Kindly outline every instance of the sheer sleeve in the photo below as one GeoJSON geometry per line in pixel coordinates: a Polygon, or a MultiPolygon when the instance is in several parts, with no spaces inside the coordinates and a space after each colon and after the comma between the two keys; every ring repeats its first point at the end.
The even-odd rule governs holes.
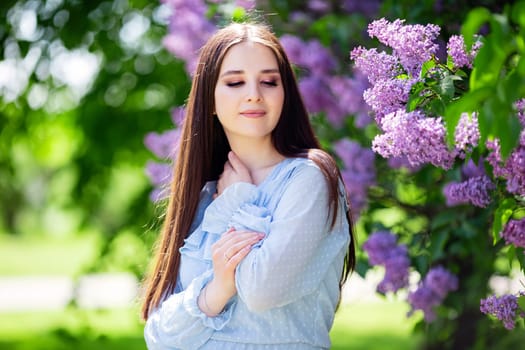
{"type": "Polygon", "coordinates": [[[183,291],[179,291],[179,285],[174,294],[169,297],[149,316],[145,326],[144,337],[149,350],[184,349],[194,349],[199,347],[206,343],[215,330],[221,330],[231,317],[235,304],[231,300],[226,306],[222,313],[214,317],[207,317],[200,309],[197,303],[197,299],[203,287],[211,280],[212,274],[212,270],[210,270],[200,276],[195,278],[187,288],[183,291]]]}
{"type": "MultiPolygon", "coordinates": [[[[264,229],[267,236],[262,243],[251,252],[237,267],[236,284],[239,297],[251,311],[262,312],[268,309],[285,305],[315,291],[323,280],[334,259],[348,243],[348,235],[343,236],[343,229],[336,232],[330,232],[330,214],[327,182],[319,168],[312,164],[299,168],[289,181],[271,218],[269,213],[262,214],[265,209],[251,210],[251,214],[238,214],[237,219],[248,225],[252,222],[263,221],[268,224],[264,229]],[[267,215],[264,220],[259,219],[261,215],[267,215]]],[[[340,207],[338,225],[342,224],[340,207]]]]}

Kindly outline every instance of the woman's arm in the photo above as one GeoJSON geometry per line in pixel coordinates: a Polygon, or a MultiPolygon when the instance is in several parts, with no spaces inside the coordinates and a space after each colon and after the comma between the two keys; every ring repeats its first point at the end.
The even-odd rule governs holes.
{"type": "Polygon", "coordinates": [[[219,330],[227,323],[231,316],[234,306],[233,304],[224,308],[223,312],[215,317],[209,317],[201,311],[197,301],[202,289],[211,280],[212,274],[212,269],[195,278],[184,291],[180,291],[180,284],[173,295],[170,296],[156,309],[150,314],[146,323],[144,333],[145,339],[149,350],[185,349],[196,348],[204,344],[208,340],[215,330],[219,330]]]}
{"type": "MultiPolygon", "coordinates": [[[[273,214],[268,227],[267,238],[239,264],[236,274],[236,287],[239,296],[251,311],[261,312],[271,308],[285,305],[315,291],[325,277],[328,270],[338,256],[344,256],[348,243],[348,228],[344,214],[343,203],[339,202],[338,219],[334,225],[340,229],[331,232],[331,214],[329,208],[328,188],[326,180],[320,169],[310,163],[299,168],[286,186],[279,203],[273,214]]],[[[248,213],[239,216],[235,219],[247,225],[253,220],[248,213]]]]}

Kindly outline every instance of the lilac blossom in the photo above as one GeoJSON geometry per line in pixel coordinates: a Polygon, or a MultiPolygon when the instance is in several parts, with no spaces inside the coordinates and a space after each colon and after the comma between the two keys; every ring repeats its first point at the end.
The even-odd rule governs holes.
{"type": "Polygon", "coordinates": [[[518,118],[523,127],[525,127],[525,98],[517,101],[516,102],[514,105],[517,111],[518,118]]]}
{"type": "Polygon", "coordinates": [[[484,161],[482,158],[478,161],[478,165],[471,159],[469,159],[461,168],[462,179],[467,179],[484,175],[486,174],[484,166],[484,161]]]}
{"type": "Polygon", "coordinates": [[[473,44],[471,48],[470,52],[468,52],[465,44],[463,36],[459,35],[452,35],[449,39],[447,46],[447,53],[452,59],[454,63],[455,67],[460,68],[465,67],[472,68],[472,63],[474,59],[482,44],[480,40],[476,40],[473,44]]]}
{"type": "Polygon", "coordinates": [[[471,152],[473,147],[477,146],[480,137],[480,133],[479,131],[477,113],[462,113],[458,123],[455,130],[455,147],[459,154],[461,158],[464,158],[466,152],[471,152]]]}
{"type": "Polygon", "coordinates": [[[173,129],[162,133],[152,132],[148,133],[145,137],[144,142],[147,148],[151,150],[158,158],[164,159],[173,158],[176,148],[177,143],[180,135],[179,129],[173,129]]]}
{"type": "Polygon", "coordinates": [[[337,106],[340,114],[332,116],[331,120],[332,124],[339,126],[343,123],[345,115],[351,114],[355,116],[355,126],[359,128],[363,128],[371,123],[372,119],[369,114],[370,110],[368,106],[362,97],[363,93],[369,85],[365,75],[354,69],[354,77],[335,76],[330,78],[329,86],[333,95],[338,97],[337,106]]]}
{"type": "Polygon", "coordinates": [[[440,265],[429,270],[423,281],[418,285],[417,289],[409,293],[408,297],[408,301],[411,306],[411,309],[408,314],[410,316],[417,310],[423,311],[425,320],[427,322],[432,322],[436,317],[434,309],[443,302],[449,292],[457,290],[458,286],[458,278],[440,265]]]}
{"type": "Polygon", "coordinates": [[[164,3],[168,5],[172,10],[172,14],[169,19],[168,29],[169,33],[164,37],[163,42],[164,46],[173,54],[186,62],[186,69],[189,75],[193,75],[197,62],[199,50],[212,33],[216,30],[216,26],[212,22],[208,20],[206,15],[208,8],[206,3],[202,0],[189,1],[179,0],[164,0],[164,3]]]}
{"type": "Polygon", "coordinates": [[[284,48],[291,62],[296,65],[307,69],[310,73],[322,76],[331,72],[337,68],[337,61],[329,49],[324,46],[317,40],[313,39],[308,41],[304,41],[297,37],[289,34],[281,36],[280,41],[284,48]]]}
{"type": "Polygon", "coordinates": [[[521,136],[521,140],[520,144],[515,151],[512,152],[506,162],[506,170],[508,174],[506,178],[507,179],[506,186],[507,190],[511,193],[516,194],[520,196],[525,196],[525,142],[523,141],[525,138],[525,130],[521,136]]]}
{"type": "Polygon", "coordinates": [[[507,244],[512,244],[517,247],[525,248],[525,218],[517,220],[513,219],[509,220],[503,230],[500,234],[505,240],[507,244]]]}
{"type": "Polygon", "coordinates": [[[383,279],[379,284],[377,288],[378,292],[384,294],[388,292],[395,292],[408,286],[408,280],[410,264],[406,245],[398,245],[396,238],[393,234],[387,231],[378,231],[371,234],[363,245],[363,249],[368,253],[370,265],[383,265],[385,269],[385,275],[383,279]]]}
{"type": "Polygon", "coordinates": [[[344,0],[341,5],[342,9],[348,13],[360,13],[370,18],[374,18],[379,11],[381,4],[381,0],[369,0],[365,1],[359,0],[344,0]]]}
{"type": "Polygon", "coordinates": [[[280,40],[291,62],[305,70],[299,81],[299,87],[308,112],[313,114],[324,112],[329,122],[336,127],[341,127],[347,114],[359,114],[361,125],[365,123],[368,109],[364,104],[361,96],[364,89],[362,75],[352,78],[341,76],[334,76],[333,71],[337,68],[336,61],[332,53],[317,40],[303,41],[296,36],[288,35],[283,35],[280,40]]]}
{"type": "Polygon", "coordinates": [[[426,118],[420,111],[406,112],[403,109],[387,115],[382,119],[382,127],[384,133],[375,137],[372,143],[372,149],[377,153],[386,158],[405,156],[411,165],[416,166],[427,163],[446,169],[450,169],[454,159],[454,154],[448,150],[445,140],[446,131],[441,118],[426,118]]]}
{"type": "Polygon", "coordinates": [[[185,113],[185,107],[179,107],[172,109],[171,115],[172,119],[177,128],[169,130],[162,133],[150,132],[145,136],[144,141],[146,147],[162,161],[147,161],[145,172],[150,181],[155,187],[150,194],[150,198],[155,202],[163,199],[167,197],[167,192],[172,175],[172,168],[171,164],[175,161],[176,153],[177,152],[185,113]]]}
{"type": "Polygon", "coordinates": [[[361,71],[368,76],[368,80],[372,84],[382,80],[394,78],[403,72],[398,57],[389,54],[383,51],[379,53],[376,48],[366,49],[360,46],[353,49],[350,56],[355,63],[355,66],[361,71]]]}
{"type": "Polygon", "coordinates": [[[336,154],[343,162],[343,168],[341,172],[348,194],[351,204],[353,215],[357,217],[366,204],[368,188],[376,183],[376,171],[374,162],[375,156],[373,152],[369,149],[361,147],[357,142],[346,139],[342,139],[334,144],[334,150],[336,154]]]}
{"type": "Polygon", "coordinates": [[[327,82],[323,77],[315,75],[307,76],[301,78],[299,82],[299,88],[308,112],[314,114],[323,111],[327,106],[336,104],[335,97],[331,93],[327,82]]]}
{"type": "Polygon", "coordinates": [[[167,163],[162,163],[156,162],[149,160],[146,165],[146,173],[150,180],[153,185],[157,186],[159,185],[164,186],[168,184],[171,178],[172,174],[172,167],[167,163]]]}
{"type": "Polygon", "coordinates": [[[386,79],[384,80],[380,80],[370,88],[364,91],[363,97],[366,102],[371,108],[375,114],[376,121],[379,127],[382,127],[382,120],[384,115],[401,110],[405,109],[406,102],[408,101],[409,93],[412,86],[416,81],[415,79],[386,79]]]}
{"type": "Polygon", "coordinates": [[[369,23],[368,32],[371,38],[376,37],[380,42],[392,48],[394,55],[398,57],[405,70],[414,77],[418,76],[420,70],[423,63],[430,59],[438,50],[438,45],[434,42],[439,34],[440,27],[432,24],[422,25],[417,24],[413,25],[405,25],[403,20],[397,19],[393,23],[383,18],[369,23]]]}
{"type": "Polygon", "coordinates": [[[331,6],[329,2],[325,0],[308,0],[307,5],[308,9],[312,11],[322,13],[326,13],[330,11],[331,10],[331,6]]]}
{"type": "Polygon", "coordinates": [[[501,154],[501,148],[498,138],[493,140],[486,140],[486,146],[489,153],[487,157],[487,161],[492,167],[494,176],[499,177],[504,177],[508,174],[504,166],[501,154]]]}
{"type": "Polygon", "coordinates": [[[506,329],[511,330],[515,328],[516,319],[518,316],[525,317],[524,311],[519,308],[517,295],[507,294],[499,297],[492,295],[485,299],[481,299],[480,304],[480,311],[485,314],[494,316],[501,321],[506,329]]]}
{"type": "Polygon", "coordinates": [[[469,178],[468,180],[461,182],[451,182],[445,185],[443,192],[446,198],[446,202],[447,206],[454,206],[462,204],[471,204],[475,206],[484,208],[490,204],[491,200],[490,191],[496,188],[492,181],[485,175],[469,178]]]}
{"type": "Polygon", "coordinates": [[[506,187],[508,192],[522,196],[525,196],[525,129],[521,133],[518,147],[512,151],[506,161],[502,159],[500,147],[498,139],[492,140],[488,140],[486,144],[489,154],[486,159],[493,168],[493,172],[496,177],[501,177],[506,179],[506,187]]]}

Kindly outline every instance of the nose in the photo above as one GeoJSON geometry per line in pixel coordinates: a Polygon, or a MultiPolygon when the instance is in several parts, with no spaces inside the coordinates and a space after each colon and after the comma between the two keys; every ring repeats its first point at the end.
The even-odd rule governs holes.
{"type": "Polygon", "coordinates": [[[247,98],[246,96],[248,102],[260,102],[262,99],[262,97],[259,85],[257,83],[253,83],[248,87],[247,96],[247,98]]]}

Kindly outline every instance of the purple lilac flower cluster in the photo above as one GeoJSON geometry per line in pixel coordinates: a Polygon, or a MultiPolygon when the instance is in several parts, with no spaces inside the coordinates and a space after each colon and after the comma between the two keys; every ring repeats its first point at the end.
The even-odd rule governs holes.
{"type": "Polygon", "coordinates": [[[168,186],[171,180],[172,174],[172,164],[175,160],[176,154],[178,147],[185,111],[182,107],[172,109],[172,122],[176,125],[176,129],[169,130],[162,133],[150,132],[145,137],[144,142],[147,148],[152,151],[157,158],[164,161],[148,161],[146,165],[146,174],[150,180],[154,187],[150,195],[150,199],[155,202],[162,200],[168,196],[168,186]]]}
{"type": "Polygon", "coordinates": [[[409,293],[408,297],[408,301],[411,305],[411,309],[408,314],[410,316],[417,310],[421,310],[424,314],[424,318],[426,322],[432,322],[436,316],[434,309],[437,306],[441,304],[449,292],[456,290],[458,287],[458,278],[441,266],[438,266],[431,269],[427,274],[422,282],[418,285],[417,289],[409,293]]]}
{"type": "Polygon", "coordinates": [[[375,137],[372,144],[372,149],[385,158],[404,156],[412,166],[416,166],[428,163],[447,169],[451,168],[454,158],[453,154],[449,151],[445,141],[446,130],[440,118],[426,118],[424,114],[418,111],[406,112],[402,109],[385,116],[382,121],[382,128],[385,133],[375,137]]]}
{"type": "Polygon", "coordinates": [[[361,147],[357,142],[346,139],[342,139],[334,144],[334,150],[336,154],[343,162],[343,168],[341,172],[351,204],[352,212],[356,221],[361,211],[365,206],[367,202],[367,191],[369,187],[375,184],[376,180],[376,171],[374,162],[375,158],[374,154],[370,149],[361,147]]]}
{"type": "Polygon", "coordinates": [[[471,159],[462,166],[461,170],[463,182],[451,182],[445,185],[443,189],[443,193],[446,199],[447,206],[454,206],[464,204],[471,204],[480,207],[485,207],[490,204],[491,200],[490,191],[495,190],[495,185],[486,174],[483,164],[484,160],[480,159],[477,165],[471,159]]]}
{"type": "Polygon", "coordinates": [[[485,208],[490,204],[491,200],[490,191],[496,188],[495,186],[488,176],[484,175],[472,177],[462,182],[451,182],[445,185],[443,189],[443,192],[446,198],[446,202],[447,206],[454,206],[462,204],[471,204],[475,206],[485,208]]]}
{"type": "Polygon", "coordinates": [[[387,231],[378,231],[371,234],[363,245],[363,249],[368,253],[370,265],[382,265],[385,269],[385,275],[383,279],[376,288],[378,292],[384,294],[388,292],[395,292],[408,286],[410,261],[408,255],[407,247],[404,245],[398,245],[396,238],[393,234],[387,231]]]}
{"type": "Polygon", "coordinates": [[[454,35],[449,38],[447,46],[447,53],[453,60],[455,67],[460,68],[465,67],[472,68],[472,63],[477,53],[481,47],[482,43],[480,40],[476,40],[473,44],[471,48],[470,52],[468,52],[465,44],[463,36],[459,35],[454,35]]]}
{"type": "Polygon", "coordinates": [[[374,113],[375,121],[384,133],[375,137],[373,141],[373,150],[386,158],[395,158],[408,165],[407,168],[415,169],[427,163],[446,169],[450,169],[456,156],[465,152],[478,142],[479,136],[477,129],[469,129],[478,124],[475,116],[471,118],[463,117],[459,125],[455,138],[459,141],[458,150],[450,151],[446,144],[444,123],[441,118],[427,118],[421,111],[406,112],[406,106],[412,86],[417,82],[422,64],[436,54],[439,46],[434,42],[439,33],[439,27],[434,25],[405,25],[401,19],[392,22],[382,19],[370,23],[368,30],[370,36],[378,38],[380,42],[392,48],[392,54],[374,49],[354,48],[351,53],[355,66],[368,76],[371,87],[364,92],[363,97],[374,113]]]}
{"type": "MultiPolygon", "coordinates": [[[[386,158],[398,158],[394,165],[404,163],[407,168],[415,169],[427,163],[450,170],[456,157],[464,158],[478,144],[480,136],[476,114],[463,113],[455,131],[456,144],[454,150],[449,150],[445,137],[446,133],[444,123],[441,117],[430,117],[417,110],[406,113],[406,106],[412,86],[418,81],[422,64],[436,55],[439,47],[436,41],[440,28],[435,25],[406,25],[402,19],[391,22],[381,19],[371,23],[368,28],[369,35],[376,38],[382,43],[392,48],[392,53],[359,47],[354,48],[351,53],[351,59],[355,61],[355,66],[366,74],[372,86],[364,92],[363,97],[374,113],[375,121],[384,133],[375,137],[373,141],[373,150],[386,158]]],[[[464,45],[461,36],[451,39],[450,49],[453,54],[459,57],[458,44],[464,45]]],[[[467,58],[471,61],[479,48],[479,42],[474,45],[467,58]]]]}
{"type": "Polygon", "coordinates": [[[193,74],[197,62],[198,54],[200,48],[215,29],[215,25],[207,19],[206,15],[208,7],[204,0],[187,1],[181,0],[161,0],[172,10],[172,14],[169,19],[168,28],[168,34],[164,37],[163,42],[164,46],[173,54],[178,58],[184,60],[186,64],[186,69],[189,75],[193,74]]]}
{"type": "MultiPolygon", "coordinates": [[[[160,0],[171,9],[172,13],[169,19],[168,28],[168,34],[164,37],[163,42],[164,46],[173,54],[178,58],[184,60],[186,64],[186,71],[191,76],[195,69],[200,48],[217,28],[215,23],[208,19],[208,2],[213,3],[225,3],[225,1],[219,0],[196,0],[192,1],[180,0],[160,0]]],[[[255,7],[255,0],[237,0],[230,1],[233,5],[249,9],[255,7]]]]}
{"type": "Polygon", "coordinates": [[[512,244],[518,247],[525,248],[525,218],[517,220],[512,219],[508,221],[506,225],[500,234],[505,240],[507,244],[512,244]]]}
{"type": "Polygon", "coordinates": [[[286,33],[279,39],[288,55],[291,62],[302,69],[302,75],[299,80],[299,86],[308,112],[314,114],[324,111],[330,123],[339,128],[347,115],[354,114],[359,121],[359,125],[367,125],[368,107],[363,102],[362,96],[363,92],[368,86],[366,79],[362,74],[357,74],[353,77],[336,76],[334,72],[337,68],[336,59],[329,49],[325,47],[317,40],[304,41],[297,37],[286,33]]]}
{"type": "Polygon", "coordinates": [[[394,56],[398,57],[402,65],[409,74],[414,77],[418,76],[423,63],[431,58],[437,52],[439,47],[435,41],[438,36],[440,31],[440,27],[432,24],[422,25],[405,25],[403,20],[397,19],[393,23],[383,18],[370,23],[368,27],[368,32],[371,38],[376,37],[380,42],[392,48],[394,56]]]}
{"type": "Polygon", "coordinates": [[[379,52],[375,49],[365,49],[361,47],[355,47],[351,53],[351,59],[355,61],[355,68],[367,76],[371,87],[364,91],[363,97],[374,113],[377,124],[381,127],[381,120],[383,116],[399,109],[403,109],[408,99],[410,90],[416,79],[411,78],[403,79],[397,79],[398,76],[404,72],[398,57],[389,54],[383,51],[379,52]]]}
{"type": "Polygon", "coordinates": [[[471,113],[473,114],[466,113],[462,113],[455,130],[455,147],[458,155],[462,158],[464,158],[466,152],[471,152],[473,147],[477,146],[480,136],[477,113],[471,113]]]}
{"type": "MultiPolygon", "coordinates": [[[[480,301],[480,311],[485,314],[494,316],[499,320],[503,322],[504,327],[509,330],[514,329],[517,317],[525,318],[525,311],[519,308],[518,301],[518,296],[507,294],[499,297],[493,295],[480,301]]],[[[524,295],[523,291],[520,296],[524,295]]]]}
{"type": "Polygon", "coordinates": [[[520,121],[523,127],[525,127],[525,98],[519,100],[515,103],[515,107],[517,111],[518,118],[520,121]]]}
{"type": "Polygon", "coordinates": [[[381,2],[380,0],[370,0],[366,1],[356,0],[350,0],[336,1],[336,2],[328,0],[308,0],[306,4],[307,9],[312,12],[316,14],[325,14],[333,12],[339,9],[347,13],[360,13],[367,17],[372,18],[379,10],[381,2]]]}
{"type": "Polygon", "coordinates": [[[502,158],[498,139],[492,140],[488,140],[486,144],[487,148],[490,152],[487,158],[487,160],[493,168],[493,172],[496,177],[503,177],[506,181],[506,188],[509,193],[516,194],[520,196],[525,196],[525,129],[521,133],[518,146],[515,148],[504,162],[502,158]]]}

